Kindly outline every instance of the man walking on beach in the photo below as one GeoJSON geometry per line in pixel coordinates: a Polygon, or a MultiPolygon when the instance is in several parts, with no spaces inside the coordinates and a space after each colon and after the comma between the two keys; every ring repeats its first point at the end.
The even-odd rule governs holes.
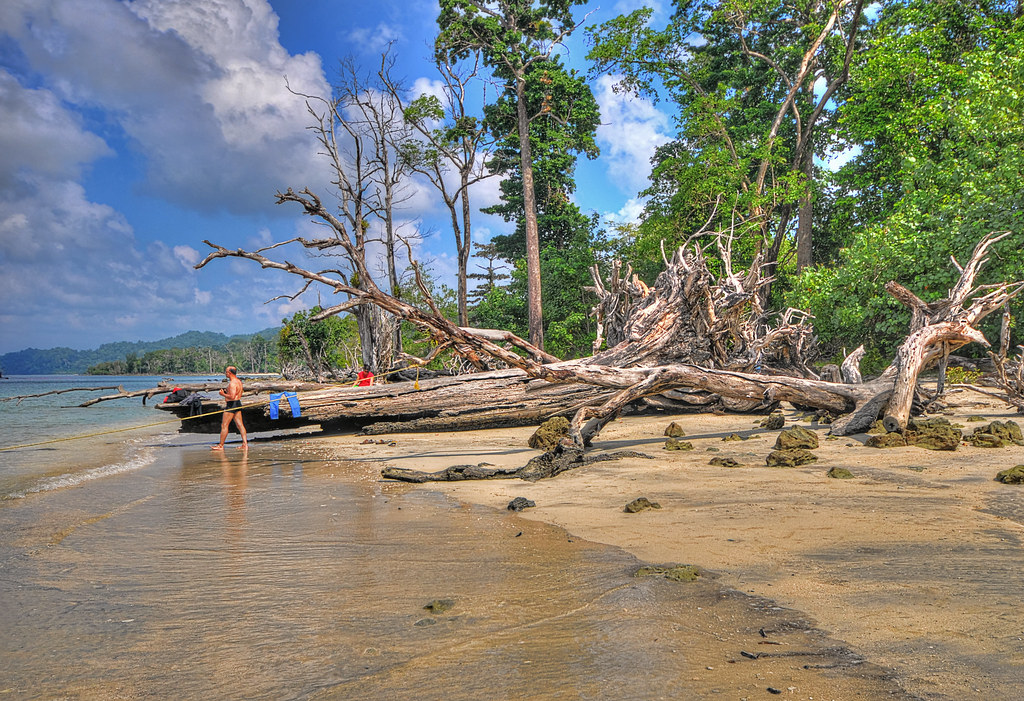
{"type": "Polygon", "coordinates": [[[225,370],[225,374],[228,379],[228,387],[218,392],[226,399],[226,408],[222,416],[219,445],[210,448],[216,451],[222,451],[224,446],[231,422],[234,420],[242,439],[242,445],[238,446],[239,449],[247,450],[247,434],[242,420],[240,408],[242,404],[240,400],[243,393],[243,386],[241,381],[237,376],[235,366],[228,366],[225,370]]]}

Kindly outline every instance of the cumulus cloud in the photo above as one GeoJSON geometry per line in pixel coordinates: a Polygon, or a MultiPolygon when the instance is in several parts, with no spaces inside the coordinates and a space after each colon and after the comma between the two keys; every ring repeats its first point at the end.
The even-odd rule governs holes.
{"type": "Polygon", "coordinates": [[[0,187],[5,188],[13,186],[18,173],[30,170],[49,176],[64,177],[78,177],[83,165],[112,152],[102,138],[85,130],[80,118],[64,109],[56,95],[48,89],[24,89],[10,73],[0,68],[0,113],[3,117],[3,127],[0,131],[0,187]]]}
{"type": "Polygon", "coordinates": [[[282,304],[262,304],[268,298],[295,290],[285,276],[262,276],[257,293],[249,282],[254,273],[253,265],[196,272],[192,267],[206,252],[141,236],[129,218],[85,188],[81,180],[99,160],[130,148],[145,174],[135,189],[192,212],[287,213],[272,205],[277,188],[320,185],[327,180],[308,133],[305,102],[286,89],[285,76],[297,92],[329,94],[317,54],[289,55],[278,42],[277,18],[266,0],[205,0],[201,3],[163,0],[4,0],[0,5],[0,34],[13,61],[0,71],[0,279],[4,352],[32,345],[86,347],[117,339],[162,337],[198,327],[236,333],[279,323],[282,304]]]}
{"type": "Polygon", "coordinates": [[[643,200],[638,198],[630,198],[618,212],[604,214],[604,220],[612,225],[627,224],[635,224],[640,222],[644,209],[645,204],[643,200]]]}
{"type": "Polygon", "coordinates": [[[597,132],[598,141],[609,167],[609,178],[624,192],[634,193],[646,187],[651,167],[650,162],[656,148],[670,141],[670,120],[668,116],[656,109],[651,100],[613,91],[618,78],[606,75],[597,79],[596,96],[602,115],[602,123],[597,132]]]}
{"type": "Polygon", "coordinates": [[[89,201],[82,187],[75,182],[37,179],[23,180],[17,188],[5,190],[0,197],[0,258],[6,262],[0,280],[0,296],[5,300],[4,331],[6,351],[24,347],[18,339],[33,338],[36,345],[82,347],[83,343],[96,345],[111,340],[111,330],[117,327],[137,331],[132,324],[148,325],[155,309],[172,310],[183,306],[192,311],[199,288],[193,270],[184,264],[175,251],[160,243],[141,246],[124,217],[111,207],[89,201]]]}
{"type": "Polygon", "coordinates": [[[309,124],[304,101],[286,89],[285,76],[297,92],[329,94],[317,54],[289,55],[278,43],[276,16],[266,0],[206,0],[201,3],[140,0],[130,3],[106,0],[12,0],[0,9],[0,30],[12,37],[33,69],[47,77],[49,90],[74,107],[99,111],[119,126],[142,158],[148,179],[140,186],[150,195],[193,209],[248,213],[254,210],[271,211],[276,189],[323,182],[324,174],[305,127],[309,124]]]}
{"type": "Polygon", "coordinates": [[[391,43],[400,41],[404,38],[401,30],[394,25],[381,22],[373,28],[356,28],[349,32],[347,38],[349,42],[357,47],[362,52],[370,54],[378,54],[391,43]]]}

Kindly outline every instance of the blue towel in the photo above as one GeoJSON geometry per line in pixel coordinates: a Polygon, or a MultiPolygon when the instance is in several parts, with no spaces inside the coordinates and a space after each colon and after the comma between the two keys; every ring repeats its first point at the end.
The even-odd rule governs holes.
{"type": "Polygon", "coordinates": [[[296,392],[282,392],[284,393],[270,394],[270,401],[269,408],[270,418],[276,420],[279,416],[279,403],[281,399],[287,399],[293,417],[301,417],[301,412],[299,403],[296,392]]]}

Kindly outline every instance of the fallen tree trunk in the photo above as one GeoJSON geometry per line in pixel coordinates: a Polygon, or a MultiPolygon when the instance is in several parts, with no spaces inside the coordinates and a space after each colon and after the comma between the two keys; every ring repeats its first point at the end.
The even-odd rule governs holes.
{"type": "MultiPolygon", "coordinates": [[[[758,291],[766,282],[757,259],[743,276],[732,273],[727,237],[717,237],[725,272],[719,279],[712,275],[701,249],[677,249],[652,287],[614,285],[599,288],[605,295],[643,295],[628,307],[608,297],[598,309],[615,309],[615,321],[600,321],[610,337],[623,339],[613,347],[580,361],[552,362],[532,350],[527,358],[508,348],[499,334],[457,327],[446,319],[383,293],[370,282],[357,289],[325,272],[317,273],[266,258],[259,252],[233,251],[208,243],[214,250],[198,267],[220,257],[242,257],[331,287],[350,298],[321,314],[339,313],[361,304],[373,304],[421,328],[437,345],[454,349],[479,366],[487,356],[516,370],[507,375],[478,374],[452,380],[433,388],[429,398],[385,387],[347,400],[334,392],[308,396],[309,414],[327,421],[365,421],[364,428],[391,423],[381,418],[401,414],[408,425],[436,430],[445,422],[471,427],[474,421],[532,421],[572,411],[570,438],[579,449],[588,446],[604,425],[626,408],[675,390],[697,390],[756,404],[785,401],[843,416],[833,424],[833,433],[844,435],[866,429],[884,409],[890,430],[905,429],[920,372],[942,354],[971,342],[985,342],[975,324],[1024,289],[1022,282],[991,286],[986,294],[967,303],[988,248],[1008,234],[987,236],[979,243],[948,298],[927,304],[895,282],[887,289],[913,310],[912,331],[893,364],[876,380],[855,384],[820,381],[806,362],[813,337],[805,315],[790,309],[774,328],[759,305],[758,291]],[[394,410],[412,404],[418,416],[394,410]]],[[[300,196],[309,213],[330,222],[330,216],[314,196],[300,196]]],[[[300,240],[305,246],[321,249],[331,242],[300,240]]],[[[857,377],[848,366],[847,377],[857,377]]]]}

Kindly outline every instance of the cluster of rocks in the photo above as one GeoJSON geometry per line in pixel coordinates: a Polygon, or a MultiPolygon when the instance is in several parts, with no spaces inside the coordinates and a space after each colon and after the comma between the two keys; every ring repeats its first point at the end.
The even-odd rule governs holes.
{"type": "Polygon", "coordinates": [[[878,421],[868,433],[873,434],[865,444],[870,447],[883,448],[914,446],[934,450],[954,451],[965,442],[975,447],[984,448],[999,448],[1012,445],[1024,445],[1024,437],[1018,424],[1013,421],[993,421],[985,426],[975,429],[973,433],[965,437],[960,426],[952,423],[944,417],[927,418],[913,418],[908,423],[906,431],[887,433],[878,421]]]}
{"type": "Polygon", "coordinates": [[[818,437],[814,432],[799,426],[780,431],[773,450],[767,457],[766,462],[769,467],[793,467],[809,464],[817,461],[817,456],[810,451],[819,447],[818,437]]]}

